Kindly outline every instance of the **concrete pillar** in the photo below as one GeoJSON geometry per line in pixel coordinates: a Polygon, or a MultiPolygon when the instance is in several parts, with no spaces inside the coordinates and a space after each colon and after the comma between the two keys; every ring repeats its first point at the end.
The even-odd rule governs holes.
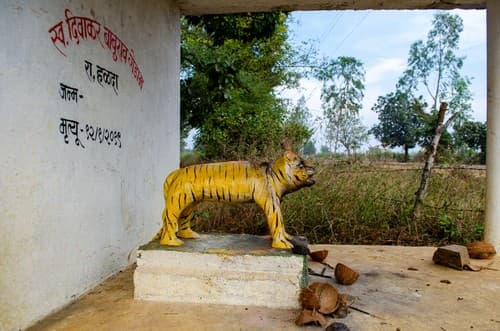
{"type": "Polygon", "coordinates": [[[487,3],[487,183],[486,204],[485,241],[492,243],[498,251],[500,248],[500,1],[496,0],[488,0],[487,3]]]}

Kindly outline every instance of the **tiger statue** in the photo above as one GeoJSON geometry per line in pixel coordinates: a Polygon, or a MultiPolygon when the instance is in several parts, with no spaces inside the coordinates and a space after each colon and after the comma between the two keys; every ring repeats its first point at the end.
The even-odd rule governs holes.
{"type": "Polygon", "coordinates": [[[202,200],[209,200],[231,202],[255,202],[262,208],[265,214],[272,239],[272,247],[282,249],[292,248],[290,241],[292,237],[286,233],[281,208],[281,202],[284,196],[303,187],[308,187],[314,184],[314,168],[312,164],[298,156],[287,147],[282,144],[283,156],[271,164],[263,163],[258,165],[245,161],[224,162],[194,165],[178,169],[169,174],[164,183],[163,190],[165,202],[165,207],[162,213],[163,225],[153,240],[160,239],[160,245],[179,246],[184,242],[178,238],[199,238],[198,234],[191,229],[191,222],[195,205],[202,200]]]}

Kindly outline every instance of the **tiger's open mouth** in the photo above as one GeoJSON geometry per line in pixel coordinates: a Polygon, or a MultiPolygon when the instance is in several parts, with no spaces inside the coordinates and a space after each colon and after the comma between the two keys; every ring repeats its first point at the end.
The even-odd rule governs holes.
{"type": "Polygon", "coordinates": [[[308,177],[305,183],[305,186],[313,186],[311,185],[315,184],[315,179],[314,181],[313,177],[315,170],[313,167],[308,167],[306,168],[308,176],[308,177]]]}

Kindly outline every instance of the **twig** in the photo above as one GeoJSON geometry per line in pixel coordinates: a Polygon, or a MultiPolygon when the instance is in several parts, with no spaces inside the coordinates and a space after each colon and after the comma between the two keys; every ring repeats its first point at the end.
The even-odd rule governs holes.
{"type": "Polygon", "coordinates": [[[485,270],[500,271],[499,269],[489,267],[495,262],[493,261],[489,262],[487,265],[483,266],[480,266],[481,271],[482,270],[487,269],[485,270]]]}
{"type": "Polygon", "coordinates": [[[378,319],[385,320],[384,318],[368,312],[366,311],[351,305],[348,306],[348,307],[354,310],[365,314],[378,319]]]}
{"type": "Polygon", "coordinates": [[[313,270],[310,268],[308,268],[308,273],[313,276],[317,276],[320,277],[334,279],[332,278],[334,277],[330,276],[324,274],[325,268],[323,269],[321,273],[318,273],[313,270]]]}
{"type": "Polygon", "coordinates": [[[331,265],[325,262],[318,262],[332,269],[333,270],[336,268],[331,265]]]}

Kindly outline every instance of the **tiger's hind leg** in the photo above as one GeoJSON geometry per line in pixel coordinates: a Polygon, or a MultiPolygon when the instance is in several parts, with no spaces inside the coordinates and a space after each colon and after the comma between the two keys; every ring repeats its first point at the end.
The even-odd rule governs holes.
{"type": "Polygon", "coordinates": [[[193,213],[195,205],[195,203],[193,203],[185,208],[181,215],[179,219],[179,229],[177,233],[177,236],[181,238],[190,239],[196,239],[200,237],[198,233],[197,233],[191,229],[191,222],[194,217],[194,213],[193,213]]]}

